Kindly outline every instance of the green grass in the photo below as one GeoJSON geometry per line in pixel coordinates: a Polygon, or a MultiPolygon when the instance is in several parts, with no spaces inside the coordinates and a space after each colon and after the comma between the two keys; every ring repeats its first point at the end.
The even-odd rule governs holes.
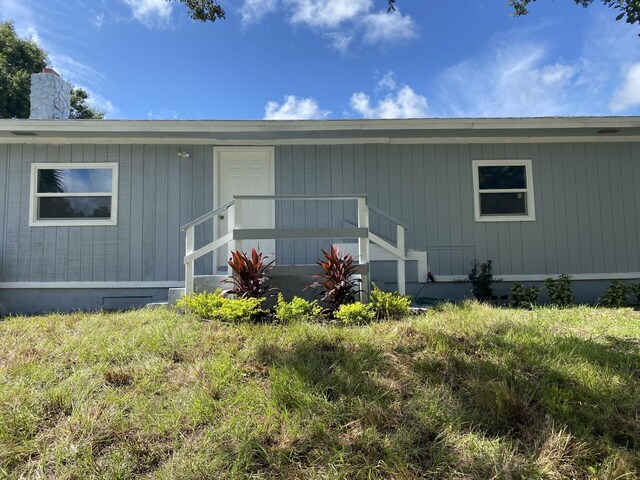
{"type": "Polygon", "coordinates": [[[0,327],[0,477],[17,478],[280,478],[285,479],[342,478],[638,478],[640,467],[640,314],[631,310],[588,309],[518,311],[470,305],[444,307],[420,317],[349,328],[301,323],[286,326],[228,325],[161,310],[145,310],[116,314],[77,314],[5,319],[0,327]]]}

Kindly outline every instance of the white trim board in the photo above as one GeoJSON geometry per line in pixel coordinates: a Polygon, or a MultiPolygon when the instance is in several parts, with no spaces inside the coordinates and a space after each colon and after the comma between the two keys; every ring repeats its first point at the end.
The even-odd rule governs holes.
{"type": "Polygon", "coordinates": [[[530,137],[526,136],[512,137],[423,137],[401,138],[379,137],[339,138],[314,138],[258,140],[254,139],[238,140],[207,138],[165,137],[159,138],[124,137],[16,137],[0,137],[0,144],[45,144],[60,145],[83,144],[108,144],[131,145],[145,144],[156,145],[199,145],[222,146],[270,146],[293,145],[339,145],[362,144],[388,144],[392,145],[415,144],[534,144],[547,143],[551,144],[560,143],[611,143],[640,142],[640,136],[634,135],[625,136],[621,135],[610,136],[606,135],[599,136],[552,136],[530,137]]]}
{"type": "Polygon", "coordinates": [[[171,288],[179,288],[184,287],[184,282],[177,282],[172,282],[6,282],[0,283],[0,289],[121,289],[171,288]]]}
{"type": "MultiPolygon", "coordinates": [[[[614,280],[633,280],[640,279],[640,272],[631,272],[627,273],[599,273],[577,274],[569,274],[572,280],[579,281],[614,280]]],[[[560,274],[534,274],[530,275],[494,275],[494,281],[515,282],[541,282],[548,278],[558,278],[560,274]]],[[[467,275],[439,275],[435,275],[436,282],[470,282],[467,275]]]]}
{"type": "MultiPolygon", "coordinates": [[[[124,289],[171,288],[184,288],[184,282],[170,281],[166,282],[6,282],[0,283],[0,289],[124,289]]],[[[635,280],[640,279],[640,272],[630,272],[628,273],[606,273],[572,274],[572,280],[579,281],[616,280],[635,280]]],[[[548,278],[557,278],[560,274],[535,274],[531,275],[495,275],[494,280],[508,282],[541,282],[548,278]]],[[[466,282],[470,283],[467,275],[435,275],[436,282],[441,283],[466,282]]]]}

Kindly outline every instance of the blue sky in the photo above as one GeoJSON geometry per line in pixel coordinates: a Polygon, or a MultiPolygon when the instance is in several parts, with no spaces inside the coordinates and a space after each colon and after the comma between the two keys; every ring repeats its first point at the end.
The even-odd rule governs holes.
{"type": "Polygon", "coordinates": [[[640,27],[614,21],[615,13],[597,3],[585,10],[570,0],[540,0],[534,4],[528,17],[513,18],[505,0],[461,0],[445,2],[430,0],[398,0],[399,12],[386,14],[386,0],[220,0],[227,11],[227,21],[204,24],[192,21],[179,3],[162,0],[0,0],[0,19],[14,19],[19,34],[34,37],[50,55],[51,65],[76,85],[88,89],[95,105],[106,111],[109,119],[221,119],[471,117],[585,115],[639,115],[640,107],[640,27]]]}

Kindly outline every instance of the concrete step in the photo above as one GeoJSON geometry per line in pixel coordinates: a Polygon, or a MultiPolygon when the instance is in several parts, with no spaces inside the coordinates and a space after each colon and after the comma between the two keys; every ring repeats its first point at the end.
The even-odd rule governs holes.
{"type": "Polygon", "coordinates": [[[222,289],[229,288],[222,282],[228,279],[226,275],[219,274],[215,275],[194,276],[194,290],[196,293],[205,292],[213,292],[217,289],[221,288],[222,289]]]}
{"type": "Polygon", "coordinates": [[[168,294],[168,302],[169,306],[175,306],[177,301],[185,294],[185,288],[170,288],[168,294]]]}
{"type": "Polygon", "coordinates": [[[168,308],[169,304],[169,302],[153,302],[155,303],[150,303],[146,304],[146,308],[154,309],[167,308],[168,308]]]}

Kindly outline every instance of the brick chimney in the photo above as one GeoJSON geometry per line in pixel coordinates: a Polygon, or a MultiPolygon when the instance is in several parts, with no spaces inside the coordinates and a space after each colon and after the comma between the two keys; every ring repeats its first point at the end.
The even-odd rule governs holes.
{"type": "Polygon", "coordinates": [[[70,113],[70,104],[71,84],[62,79],[58,73],[52,68],[45,67],[41,73],[31,75],[31,91],[30,100],[31,104],[30,119],[55,120],[64,120],[69,119],[70,113]]]}

